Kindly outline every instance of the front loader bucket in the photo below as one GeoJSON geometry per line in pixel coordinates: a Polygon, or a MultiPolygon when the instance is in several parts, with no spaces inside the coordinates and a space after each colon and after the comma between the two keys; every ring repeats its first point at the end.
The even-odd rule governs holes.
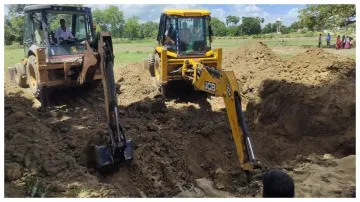
{"type": "Polygon", "coordinates": [[[26,72],[24,64],[20,63],[18,63],[11,67],[8,67],[7,76],[10,80],[12,82],[20,87],[25,88],[29,87],[27,83],[26,72]]]}
{"type": "Polygon", "coordinates": [[[121,147],[117,147],[114,149],[112,149],[110,144],[101,145],[99,146],[95,146],[95,157],[98,169],[110,168],[128,162],[132,161],[133,157],[133,151],[132,140],[127,140],[125,146],[121,147]]]}
{"type": "Polygon", "coordinates": [[[7,77],[12,81],[15,81],[15,77],[16,73],[14,65],[13,67],[8,67],[7,73],[7,77]]]}

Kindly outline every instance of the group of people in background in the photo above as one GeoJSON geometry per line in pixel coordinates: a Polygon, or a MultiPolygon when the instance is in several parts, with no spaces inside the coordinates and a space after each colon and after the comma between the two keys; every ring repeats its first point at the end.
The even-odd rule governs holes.
{"type": "MultiPolygon", "coordinates": [[[[342,38],[341,38],[339,34],[336,40],[336,49],[350,49],[352,45],[353,39],[352,37],[347,36],[343,35],[342,38]]],[[[331,36],[329,32],[328,35],[326,37],[327,47],[330,47],[331,36]]],[[[319,34],[318,47],[320,48],[322,44],[322,36],[323,35],[319,34]]]]}
{"type": "Polygon", "coordinates": [[[350,49],[352,45],[352,41],[353,41],[352,37],[346,36],[346,38],[344,34],[342,37],[342,38],[341,40],[340,35],[338,35],[336,42],[336,49],[340,49],[342,48],[346,49],[350,49]]]}

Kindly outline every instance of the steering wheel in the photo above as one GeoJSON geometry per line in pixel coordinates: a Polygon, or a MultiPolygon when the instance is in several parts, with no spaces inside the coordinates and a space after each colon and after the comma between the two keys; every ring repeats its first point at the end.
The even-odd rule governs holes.
{"type": "Polygon", "coordinates": [[[77,39],[75,38],[73,39],[67,40],[63,40],[58,44],[61,45],[65,45],[63,44],[72,45],[77,43],[77,39]]]}

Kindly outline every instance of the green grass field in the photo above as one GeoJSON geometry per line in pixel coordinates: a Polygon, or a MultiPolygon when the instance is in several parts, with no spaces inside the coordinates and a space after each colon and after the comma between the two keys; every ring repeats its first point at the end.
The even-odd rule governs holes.
{"type": "MultiPolygon", "coordinates": [[[[260,41],[264,43],[283,58],[290,58],[312,46],[315,47],[317,44],[317,40],[316,36],[311,38],[292,38],[254,39],[223,39],[214,40],[212,47],[217,48],[230,49],[242,46],[255,41],[260,41]],[[286,41],[286,45],[285,46],[281,44],[282,39],[286,41]]],[[[148,53],[152,52],[156,43],[155,39],[154,41],[148,39],[146,40],[142,40],[122,42],[115,41],[114,47],[115,57],[115,67],[120,67],[129,63],[141,61],[142,59],[146,58],[148,53]]],[[[23,49],[9,47],[5,47],[5,59],[4,63],[5,67],[5,71],[9,66],[13,66],[15,63],[20,62],[24,55],[23,49]]],[[[356,59],[355,49],[341,50],[329,49],[325,48],[325,50],[334,53],[338,54],[354,59],[356,59]]],[[[335,41],[331,42],[334,43],[335,41]]]]}

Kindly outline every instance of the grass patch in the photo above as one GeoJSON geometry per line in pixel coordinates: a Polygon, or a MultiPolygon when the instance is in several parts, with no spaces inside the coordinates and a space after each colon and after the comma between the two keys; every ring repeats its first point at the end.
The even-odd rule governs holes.
{"type": "Polygon", "coordinates": [[[17,63],[21,62],[24,56],[24,52],[23,49],[9,49],[5,48],[4,53],[4,71],[7,71],[7,68],[13,66],[17,63]]]}
{"type": "MultiPolygon", "coordinates": [[[[241,39],[241,37],[237,37],[233,39],[229,37],[217,37],[212,44],[212,48],[225,48],[223,49],[238,47],[243,46],[251,42],[260,41],[264,43],[271,48],[276,48],[276,49],[290,46],[291,48],[304,50],[308,47],[316,47],[318,42],[317,37],[279,38],[277,34],[273,36],[277,38],[246,39],[241,39]],[[284,47],[280,42],[283,40],[287,42],[284,47]]],[[[153,52],[156,45],[156,40],[152,39],[137,40],[131,41],[127,39],[113,39],[117,41],[114,45],[115,61],[115,67],[119,67],[132,62],[138,62],[147,57],[148,53],[153,52]]],[[[5,72],[7,69],[7,67],[12,66],[21,61],[24,56],[23,48],[17,48],[14,46],[5,46],[5,61],[4,59],[5,72]]],[[[354,59],[356,58],[356,54],[355,49],[345,50],[325,49],[332,53],[342,55],[354,59]]],[[[285,58],[290,58],[298,53],[287,53],[281,54],[285,58]]],[[[332,44],[336,43],[335,42],[335,37],[332,38],[332,44]]],[[[323,45],[327,42],[324,40],[323,45]]]]}
{"type": "Polygon", "coordinates": [[[140,51],[138,52],[125,52],[115,53],[115,62],[114,66],[117,67],[125,65],[132,62],[136,62],[141,61],[147,57],[148,53],[147,53],[140,51]]]}

